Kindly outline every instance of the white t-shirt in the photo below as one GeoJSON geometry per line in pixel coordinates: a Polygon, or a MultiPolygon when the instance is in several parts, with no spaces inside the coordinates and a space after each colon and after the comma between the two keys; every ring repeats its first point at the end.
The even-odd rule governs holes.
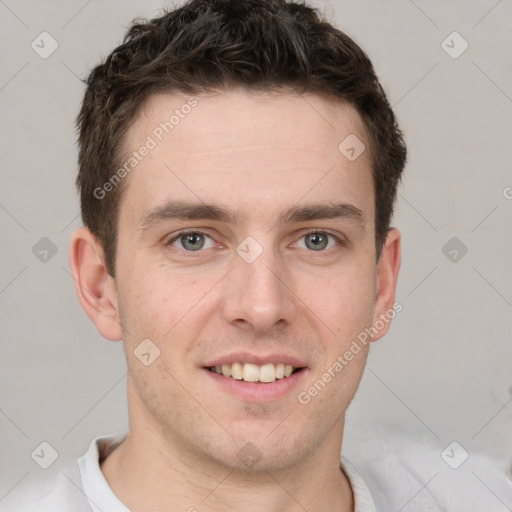
{"type": "MultiPolygon", "coordinates": [[[[107,457],[125,438],[126,433],[98,437],[92,441],[87,452],[74,463],[61,470],[57,478],[50,483],[46,482],[35,489],[31,487],[28,491],[31,497],[27,497],[27,491],[21,492],[23,499],[18,499],[4,512],[131,512],[128,508],[118,499],[109,486],[100,469],[100,461],[107,457]]],[[[370,493],[367,487],[352,465],[343,457],[341,457],[341,466],[348,478],[355,498],[355,512],[377,512],[370,493]]],[[[5,510],[0,507],[1,512],[5,510]]]]}
{"type": "MultiPolygon", "coordinates": [[[[348,477],[355,499],[355,512],[484,512],[510,512],[512,508],[512,482],[509,476],[489,460],[473,454],[455,469],[462,459],[457,447],[450,448],[442,457],[439,448],[405,438],[400,439],[400,446],[389,444],[382,438],[374,438],[358,447],[357,464],[353,465],[344,456],[340,456],[340,466],[348,477]]],[[[75,462],[61,470],[57,478],[51,482],[17,492],[23,499],[17,498],[4,508],[5,503],[0,502],[0,512],[131,512],[116,496],[100,471],[100,462],[124,440],[126,432],[96,438],[92,441],[87,452],[75,462]]]]}

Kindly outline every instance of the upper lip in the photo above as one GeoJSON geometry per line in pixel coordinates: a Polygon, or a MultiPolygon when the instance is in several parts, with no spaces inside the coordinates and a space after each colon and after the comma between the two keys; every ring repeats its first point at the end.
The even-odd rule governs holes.
{"type": "Polygon", "coordinates": [[[282,353],[264,354],[257,354],[245,352],[237,352],[226,355],[220,356],[210,361],[206,364],[204,366],[208,368],[214,366],[222,366],[223,364],[242,363],[249,363],[261,366],[272,363],[276,364],[280,363],[289,364],[296,368],[302,368],[308,365],[302,360],[295,356],[282,353]]]}

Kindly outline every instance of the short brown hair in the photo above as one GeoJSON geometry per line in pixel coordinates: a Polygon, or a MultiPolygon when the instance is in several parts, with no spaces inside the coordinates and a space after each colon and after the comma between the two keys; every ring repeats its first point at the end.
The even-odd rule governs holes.
{"type": "Polygon", "coordinates": [[[256,90],[292,89],[298,93],[308,92],[343,101],[353,106],[361,115],[369,138],[375,193],[375,240],[378,258],[389,229],[398,185],[406,160],[406,147],[395,117],[367,55],[351,38],[327,22],[317,10],[302,3],[280,0],[191,0],[180,7],[148,21],[135,20],[125,36],[124,42],[90,73],[81,109],[77,119],[79,134],[79,168],[77,183],[80,195],[82,220],[103,246],[107,270],[114,277],[117,240],[117,217],[124,186],[123,182],[99,199],[96,191],[112,177],[123,158],[123,143],[128,127],[141,106],[151,93],[166,91],[191,94],[240,87],[256,90]]]}

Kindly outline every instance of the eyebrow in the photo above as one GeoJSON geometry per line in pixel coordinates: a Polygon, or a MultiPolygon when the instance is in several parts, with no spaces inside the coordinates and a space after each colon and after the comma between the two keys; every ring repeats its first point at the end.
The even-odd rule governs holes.
{"type": "Polygon", "coordinates": [[[226,222],[239,222],[242,220],[241,216],[222,207],[216,205],[201,203],[178,201],[170,201],[161,206],[157,207],[142,217],[137,230],[145,231],[161,223],[172,220],[179,220],[183,219],[194,220],[212,220],[226,222]]]}
{"type": "Polygon", "coordinates": [[[299,206],[294,206],[282,214],[278,218],[278,222],[292,223],[293,222],[301,222],[314,220],[333,219],[342,219],[354,222],[364,227],[364,214],[360,209],[351,204],[345,203],[325,204],[318,204],[299,206]]]}
{"type": "MultiPolygon", "coordinates": [[[[230,210],[218,205],[195,202],[172,200],[150,211],[141,218],[137,230],[144,232],[159,224],[174,220],[210,220],[237,224],[246,219],[246,215],[239,212],[230,210]]],[[[355,223],[364,228],[364,213],[354,205],[347,203],[320,203],[322,204],[295,205],[288,209],[280,212],[277,216],[276,223],[289,223],[331,219],[340,219],[355,223]]]]}

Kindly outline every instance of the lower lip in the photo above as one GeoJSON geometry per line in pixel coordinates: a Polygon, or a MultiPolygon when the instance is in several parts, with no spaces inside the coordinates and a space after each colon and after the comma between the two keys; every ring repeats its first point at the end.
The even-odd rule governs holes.
{"type": "Polygon", "coordinates": [[[246,401],[259,402],[270,401],[279,399],[289,394],[304,379],[307,372],[307,368],[302,369],[285,378],[279,379],[271,383],[246,382],[229,377],[225,377],[203,367],[203,370],[211,379],[228,392],[246,401]]]}

